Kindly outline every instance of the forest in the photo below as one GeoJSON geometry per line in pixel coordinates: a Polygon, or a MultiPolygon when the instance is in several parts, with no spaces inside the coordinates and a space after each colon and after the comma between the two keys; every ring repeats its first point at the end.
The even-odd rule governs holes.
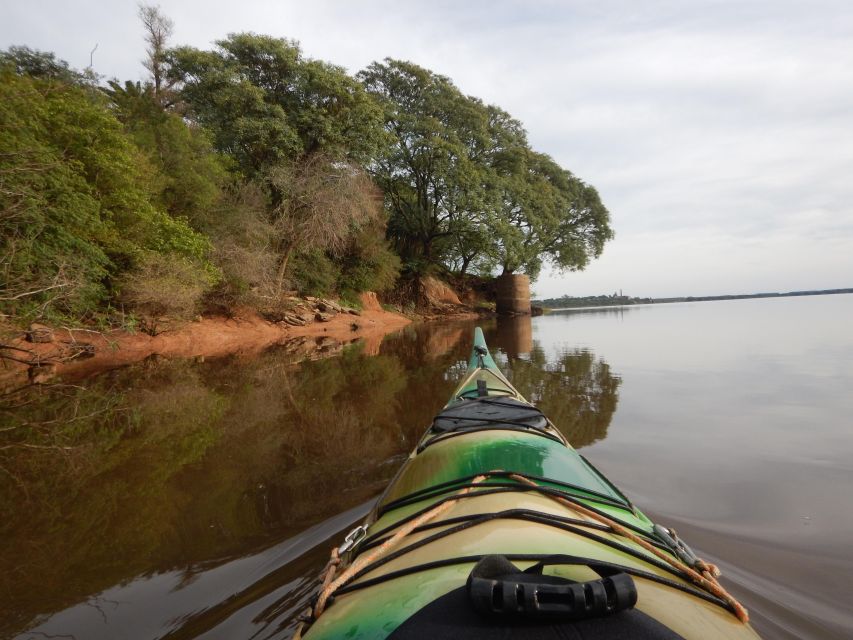
{"type": "Polygon", "coordinates": [[[501,273],[528,273],[534,280],[544,265],[563,271],[582,270],[613,236],[609,214],[596,189],[529,144],[523,124],[501,108],[465,94],[451,79],[407,61],[384,59],[353,75],[341,66],[307,57],[294,40],[250,33],[229,34],[207,50],[172,43],[173,23],[157,6],[139,6],[140,30],[145,42],[145,81],[101,78],[94,69],[76,70],[52,53],[14,45],[0,55],[0,319],[16,325],[35,320],[133,328],[149,317],[189,318],[247,307],[266,314],[298,295],[334,296],[355,305],[358,292],[372,290],[399,304],[413,304],[410,284],[429,274],[444,279],[489,278],[501,273]]]}

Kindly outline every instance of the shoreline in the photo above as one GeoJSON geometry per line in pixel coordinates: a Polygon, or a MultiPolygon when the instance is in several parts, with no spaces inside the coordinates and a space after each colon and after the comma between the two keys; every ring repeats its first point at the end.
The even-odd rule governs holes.
{"type": "Polygon", "coordinates": [[[294,326],[284,321],[272,322],[249,310],[232,317],[209,317],[198,319],[154,335],[120,329],[106,332],[99,332],[85,329],[45,328],[48,338],[43,342],[30,342],[24,332],[0,346],[2,361],[0,368],[0,391],[10,391],[27,385],[50,382],[58,379],[80,379],[139,362],[151,356],[174,358],[216,357],[253,354],[300,337],[329,338],[346,344],[363,338],[368,352],[377,352],[384,336],[399,330],[411,323],[411,318],[381,308],[374,295],[364,295],[364,309],[356,312],[339,312],[334,315],[326,314],[301,326],[294,326]]]}

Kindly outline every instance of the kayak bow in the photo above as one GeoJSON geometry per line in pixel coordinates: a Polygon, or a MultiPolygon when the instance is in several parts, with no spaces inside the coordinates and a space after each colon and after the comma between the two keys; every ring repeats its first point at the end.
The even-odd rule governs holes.
{"type": "Polygon", "coordinates": [[[314,640],[333,638],[578,638],[697,639],[758,637],[748,624],[745,610],[716,582],[716,568],[698,559],[673,531],[652,522],[604,476],[575,451],[554,425],[510,384],[489,352],[481,329],[477,328],[467,374],[366,518],[332,554],[319,593],[306,616],[305,637],[314,640]]]}

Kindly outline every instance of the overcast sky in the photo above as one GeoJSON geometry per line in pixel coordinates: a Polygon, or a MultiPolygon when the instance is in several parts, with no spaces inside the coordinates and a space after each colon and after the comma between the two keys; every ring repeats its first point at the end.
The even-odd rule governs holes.
{"type": "MultiPolygon", "coordinates": [[[[597,188],[611,213],[616,238],[606,246],[603,256],[582,273],[544,274],[533,288],[541,296],[606,294],[620,289],[626,294],[658,296],[853,287],[853,3],[849,0],[751,0],[595,1],[415,1],[163,0],[160,7],[176,22],[174,43],[205,47],[229,32],[250,31],[299,40],[306,55],[342,65],[354,73],[384,56],[407,59],[452,78],[463,91],[505,108],[525,124],[532,144],[597,188]]],[[[78,69],[86,66],[95,43],[94,70],[108,77],[142,79],[143,42],[134,2],[127,0],[14,0],[4,3],[0,25],[0,48],[17,43],[55,52],[78,69]]]]}

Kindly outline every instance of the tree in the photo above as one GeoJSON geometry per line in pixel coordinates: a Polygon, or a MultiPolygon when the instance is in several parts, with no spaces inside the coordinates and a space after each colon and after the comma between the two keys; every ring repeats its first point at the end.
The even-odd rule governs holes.
{"type": "Polygon", "coordinates": [[[188,114],[211,131],[217,149],[232,156],[247,177],[263,176],[273,167],[316,152],[357,164],[363,164],[376,155],[383,141],[380,110],[377,104],[343,68],[323,62],[304,58],[296,42],[246,33],[233,35],[217,42],[214,51],[203,51],[188,47],[175,48],[168,55],[170,78],[181,83],[180,95],[189,109],[188,114]]]}
{"type": "Polygon", "coordinates": [[[523,156],[521,166],[501,177],[502,207],[497,223],[500,238],[498,250],[499,259],[504,273],[523,271],[535,278],[545,260],[559,270],[583,270],[591,258],[599,257],[606,241],[614,236],[609,224],[609,213],[602,203],[596,190],[562,168],[547,155],[528,151],[523,156]]]}
{"type": "Polygon", "coordinates": [[[0,119],[5,125],[0,132],[0,309],[14,316],[64,314],[79,318],[96,312],[109,297],[115,276],[132,269],[147,252],[179,256],[207,270],[208,240],[191,229],[184,220],[172,218],[153,203],[144,178],[149,167],[126,133],[101,92],[57,79],[18,74],[14,65],[0,66],[0,119]]]}
{"type": "Polygon", "coordinates": [[[390,148],[371,165],[374,176],[385,195],[389,214],[389,234],[408,269],[419,273],[431,265],[454,259],[461,253],[453,249],[455,228],[463,228],[467,234],[478,224],[474,219],[479,214],[487,222],[489,211],[487,184],[488,162],[486,157],[490,149],[489,112],[480,101],[463,95],[449,79],[408,62],[387,59],[382,63],[374,63],[356,76],[383,105],[385,128],[394,141],[390,148]]]}
{"type": "Polygon", "coordinates": [[[438,264],[464,275],[472,266],[487,274],[500,266],[505,274],[523,270],[535,278],[545,260],[559,269],[579,270],[600,253],[606,240],[612,237],[608,214],[595,191],[546,156],[530,149],[522,124],[500,108],[463,94],[449,79],[407,62],[389,59],[372,64],[357,76],[382,105],[386,130],[394,142],[370,167],[384,193],[389,214],[389,234],[409,271],[421,273],[438,264]]]}
{"type": "Polygon", "coordinates": [[[163,14],[159,6],[153,5],[139,4],[138,11],[138,16],[142,23],[145,31],[146,50],[147,58],[142,62],[151,75],[153,90],[153,99],[165,107],[171,103],[170,91],[172,83],[166,81],[166,57],[167,43],[173,32],[174,24],[172,20],[163,14]]]}
{"type": "Polygon", "coordinates": [[[294,253],[324,252],[333,256],[341,256],[349,246],[354,235],[382,220],[381,198],[369,177],[359,168],[330,158],[321,154],[314,154],[301,163],[280,166],[271,171],[270,182],[281,197],[281,202],[273,211],[273,224],[276,231],[280,260],[277,273],[277,291],[282,290],[289,263],[294,253]]]}
{"type": "Polygon", "coordinates": [[[164,109],[154,100],[154,85],[128,81],[121,85],[115,81],[110,81],[104,90],[115,107],[115,113],[138,148],[142,151],[150,166],[148,185],[155,203],[176,218],[186,218],[197,230],[208,231],[224,186],[228,180],[226,159],[214,150],[208,133],[199,127],[164,109]]]}
{"type": "Polygon", "coordinates": [[[86,76],[78,71],[71,69],[66,61],[56,58],[54,53],[34,50],[24,46],[12,46],[6,51],[0,52],[0,67],[4,67],[21,76],[25,75],[35,78],[58,80],[69,83],[78,83],[83,82],[86,76]]]}

